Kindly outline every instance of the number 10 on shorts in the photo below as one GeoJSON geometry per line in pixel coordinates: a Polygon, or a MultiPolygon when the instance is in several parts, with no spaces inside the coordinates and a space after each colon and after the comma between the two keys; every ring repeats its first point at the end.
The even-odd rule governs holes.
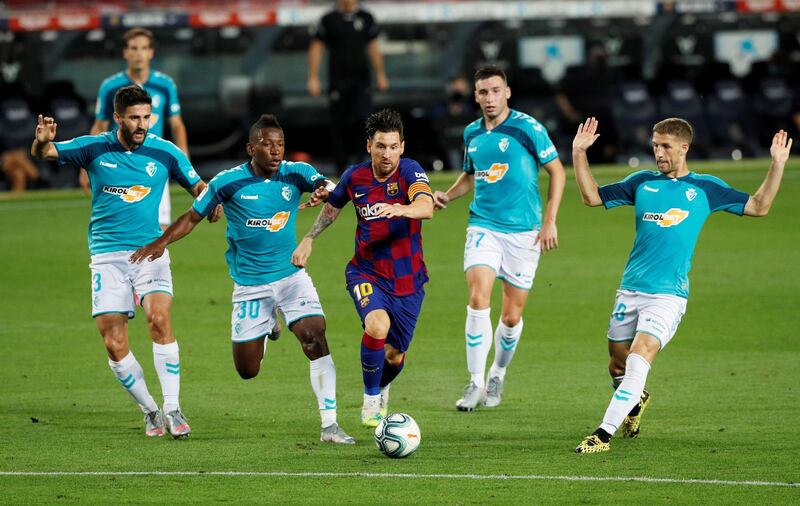
{"type": "Polygon", "coordinates": [[[364,282],[354,286],[352,290],[353,290],[354,295],[358,301],[362,300],[365,297],[367,297],[373,293],[373,288],[371,283],[364,282]]]}

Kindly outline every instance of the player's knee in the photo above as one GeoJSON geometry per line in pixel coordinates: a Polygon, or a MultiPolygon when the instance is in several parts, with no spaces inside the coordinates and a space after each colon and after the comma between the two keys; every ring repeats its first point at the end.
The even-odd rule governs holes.
{"type": "Polygon", "coordinates": [[[521,319],[521,314],[516,314],[504,313],[501,317],[501,322],[508,327],[514,327],[520,323],[521,319]]]}
{"type": "Polygon", "coordinates": [[[404,363],[405,353],[397,351],[394,353],[387,353],[385,357],[386,362],[395,367],[398,367],[404,363]]]}
{"type": "Polygon", "coordinates": [[[258,375],[260,368],[258,364],[253,365],[247,364],[237,364],[236,367],[237,372],[242,379],[247,380],[254,378],[258,375]]]}
{"type": "Polygon", "coordinates": [[[612,357],[609,362],[608,370],[610,375],[613,377],[623,376],[625,372],[625,361],[620,361],[612,357]]]}
{"type": "Polygon", "coordinates": [[[485,309],[489,307],[490,296],[485,294],[481,291],[475,290],[470,291],[469,304],[469,308],[480,310],[485,309]]]}
{"type": "Polygon", "coordinates": [[[148,315],[148,325],[152,331],[157,332],[162,335],[167,333],[169,330],[169,314],[165,312],[159,311],[154,311],[148,315]]]}
{"type": "Polygon", "coordinates": [[[121,338],[111,338],[104,336],[104,344],[108,354],[111,359],[117,361],[122,360],[127,354],[128,346],[126,340],[121,338]]]}
{"type": "Polygon", "coordinates": [[[368,314],[364,322],[364,327],[367,334],[375,339],[385,339],[387,336],[390,328],[391,322],[387,314],[382,311],[375,311],[368,314]]]}

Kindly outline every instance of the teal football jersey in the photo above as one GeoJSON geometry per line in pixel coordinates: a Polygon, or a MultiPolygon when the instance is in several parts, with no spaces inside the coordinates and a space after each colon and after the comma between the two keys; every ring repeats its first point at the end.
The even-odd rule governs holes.
{"type": "Polygon", "coordinates": [[[558,154],[544,126],[530,116],[511,109],[508,118],[492,130],[486,130],[483,117],[466,126],[464,133],[465,156],[463,171],[474,175],[474,196],[470,206],[469,224],[500,232],[522,232],[540,229],[542,218],[542,204],[538,185],[539,167],[557,158],[558,154]]]}
{"type": "MultiPolygon", "coordinates": [[[[160,71],[151,71],[148,79],[142,86],[152,98],[152,111],[149,132],[159,136],[164,136],[164,125],[168,118],[182,113],[176,86],[172,78],[160,71]]],[[[109,77],[102,82],[98,93],[95,112],[95,119],[109,121],[112,129],[116,127],[113,120],[114,104],[114,96],[120,88],[134,84],[125,72],[119,72],[109,77]]]]}
{"type": "Polygon", "coordinates": [[[228,222],[226,235],[229,247],[226,253],[231,278],[239,284],[251,286],[270,283],[286,277],[300,270],[291,263],[292,252],[296,246],[296,217],[302,192],[312,192],[318,181],[325,178],[307,163],[283,161],[274,177],[267,179],[256,176],[248,163],[220,172],[209,182],[209,186],[195,201],[192,207],[200,216],[207,216],[218,204],[222,204],[228,222]]]}
{"type": "Polygon", "coordinates": [[[158,218],[158,208],[166,184],[170,176],[187,190],[201,180],[185,154],[174,144],[153,134],[146,135],[144,143],[133,151],[129,151],[120,144],[114,131],[92,136],[83,136],[67,141],[54,143],[60,162],[74,164],[87,170],[90,180],[92,192],[92,208],[88,234],[90,254],[136,249],[157,239],[161,234],[158,218]]]}
{"type": "Polygon", "coordinates": [[[653,294],[668,294],[688,298],[689,288],[688,274],[691,268],[691,261],[696,243],[705,221],[712,212],[721,211],[742,215],[749,197],[747,193],[734,189],[717,177],[692,173],[676,179],[665,176],[657,171],[640,171],[630,175],[622,181],[600,187],[599,192],[604,205],[608,209],[622,205],[635,205],[636,237],[622,279],[621,288],[653,294]]]}

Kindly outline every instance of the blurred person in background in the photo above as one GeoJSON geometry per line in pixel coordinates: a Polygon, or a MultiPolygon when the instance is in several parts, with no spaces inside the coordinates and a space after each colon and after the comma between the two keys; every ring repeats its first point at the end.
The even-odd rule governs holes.
{"type": "MultiPolygon", "coordinates": [[[[98,92],[94,123],[90,132],[91,136],[109,130],[113,116],[113,101],[115,94],[120,88],[134,84],[145,89],[152,98],[152,113],[149,132],[163,138],[165,132],[164,125],[168,120],[173,141],[188,157],[189,153],[186,128],[181,116],[181,108],[175,83],[171,77],[159,71],[151,70],[151,62],[154,57],[154,37],[152,31],[142,28],[132,28],[123,35],[124,46],[123,56],[127,62],[127,69],[114,74],[103,81],[98,92]]],[[[171,206],[169,192],[169,185],[165,185],[159,209],[159,223],[164,230],[171,222],[171,206]]],[[[87,192],[91,192],[86,171],[81,169],[80,179],[81,185],[87,192]]]]}
{"type": "Polygon", "coordinates": [[[361,129],[372,108],[370,65],[375,74],[375,84],[378,91],[386,91],[389,87],[378,39],[380,30],[372,15],[359,7],[359,0],[338,0],[336,8],[323,16],[314,30],[308,53],[308,90],[310,95],[316,97],[321,96],[322,90],[319,72],[325,48],[329,50],[328,73],[328,91],[332,147],[337,172],[341,174],[350,162],[350,157],[362,153],[363,146],[354,142],[363,138],[361,129]]]}
{"type": "Polygon", "coordinates": [[[29,98],[21,86],[14,84],[3,86],[0,90],[0,167],[10,186],[10,190],[15,193],[21,193],[25,191],[28,183],[39,180],[39,171],[30,158],[28,147],[30,142],[29,135],[30,130],[36,125],[36,119],[31,111],[29,98]]]}

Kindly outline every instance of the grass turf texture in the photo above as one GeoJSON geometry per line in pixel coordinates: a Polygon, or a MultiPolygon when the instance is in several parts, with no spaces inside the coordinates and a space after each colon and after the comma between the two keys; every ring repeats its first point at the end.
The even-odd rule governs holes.
{"type": "MultiPolygon", "coordinates": [[[[793,160],[768,218],[754,219],[716,213],[709,220],[699,240],[691,272],[692,290],[687,312],[674,340],[656,360],[647,384],[654,397],[638,440],[613,439],[611,453],[576,456],[572,448],[599,423],[611,394],[606,367],[605,331],[614,296],[634,236],[632,207],[607,211],[582,207],[574,181],[569,179],[559,219],[560,249],[543,257],[525,313],[525,332],[507,377],[504,403],[498,408],[460,414],[453,405],[467,379],[463,330],[467,292],[461,265],[468,199],[460,199],[423,226],[425,253],[431,280],[407,366],[393,387],[390,410],[411,413],[421,426],[422,443],[417,453],[405,460],[387,460],[375,448],[370,431],[358,425],[362,389],[359,356],[361,328],[343,281],[343,269],[353,249],[354,212],[348,205],[336,223],[317,240],[309,268],[328,318],[328,340],[337,366],[339,423],[359,441],[354,448],[319,443],[319,419],[308,379],[308,364],[291,332],[269,346],[261,374],[250,382],[239,379],[232,365],[229,337],[231,283],[224,260],[224,224],[202,224],[188,237],[170,247],[176,296],[172,320],[181,348],[183,408],[195,430],[188,441],[146,439],[139,411],[108,370],[104,348],[91,318],[86,237],[89,203],[76,192],[36,193],[0,203],[0,225],[5,244],[0,253],[0,342],[2,346],[0,413],[0,472],[52,472],[213,471],[456,474],[627,477],[785,482],[800,482],[794,444],[800,409],[797,291],[800,274],[796,217],[800,212],[800,166],[793,160]]],[[[448,478],[249,476],[0,476],[4,503],[139,502],[433,503],[535,502],[544,503],[799,502],[800,488],[679,483],[599,482],[536,479],[484,480],[448,478]]],[[[759,161],[730,164],[692,164],[692,168],[722,176],[731,184],[752,194],[761,182],[769,162],[759,161]]],[[[151,394],[161,398],[142,312],[130,324],[131,347],[143,365],[151,394]]],[[[630,170],[605,166],[595,171],[601,183],[615,181],[630,170]]],[[[317,210],[300,212],[299,236],[306,232],[317,210]]],[[[456,174],[442,174],[432,179],[434,189],[446,189],[456,174]]],[[[173,193],[175,212],[189,207],[189,196],[173,193]]],[[[495,287],[492,322],[499,317],[500,289],[495,287]]]]}

